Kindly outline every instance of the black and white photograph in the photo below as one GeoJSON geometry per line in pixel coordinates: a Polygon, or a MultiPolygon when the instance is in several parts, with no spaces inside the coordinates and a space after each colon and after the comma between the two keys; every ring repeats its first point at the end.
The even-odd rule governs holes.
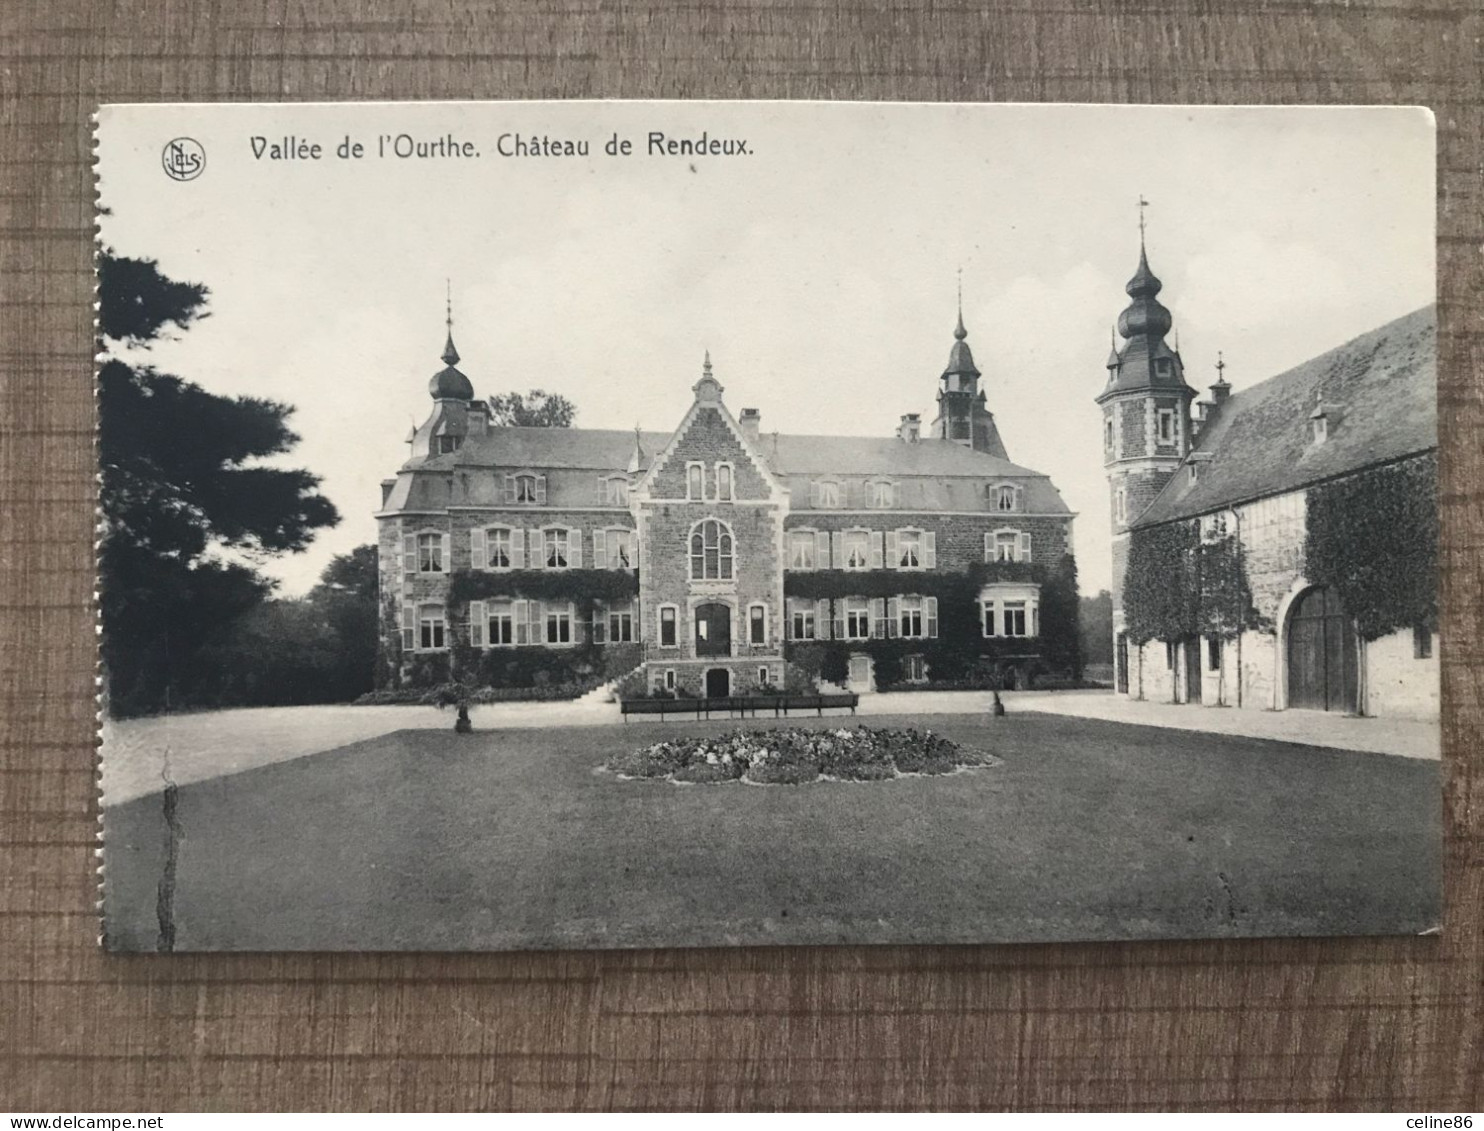
{"type": "Polygon", "coordinates": [[[1419,108],[599,102],[104,105],[97,116],[98,560],[102,940],[108,951],[447,951],[851,944],[998,943],[1437,933],[1442,923],[1434,119],[1419,108]]]}

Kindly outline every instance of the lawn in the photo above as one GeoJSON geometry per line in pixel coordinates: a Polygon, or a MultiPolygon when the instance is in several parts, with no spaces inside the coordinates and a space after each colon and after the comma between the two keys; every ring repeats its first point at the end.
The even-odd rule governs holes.
{"type": "MultiPolygon", "coordinates": [[[[1004,759],[1001,765],[950,776],[781,786],[625,781],[595,770],[610,754],[678,734],[732,729],[725,721],[483,732],[402,731],[303,758],[180,787],[174,909],[177,949],[459,949],[865,942],[958,942],[1417,932],[1437,923],[1440,903],[1440,766],[1433,762],[1072,718],[1029,715],[870,719],[872,726],[923,726],[1004,759]]],[[[155,949],[159,933],[157,897],[166,844],[162,799],[156,794],[106,809],[106,938],[115,950],[155,949]]],[[[851,726],[849,719],[795,720],[788,725],[851,726]]]]}

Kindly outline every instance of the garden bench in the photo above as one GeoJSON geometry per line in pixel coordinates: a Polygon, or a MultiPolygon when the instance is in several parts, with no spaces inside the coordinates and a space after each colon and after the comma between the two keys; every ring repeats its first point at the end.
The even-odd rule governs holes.
{"type": "Polygon", "coordinates": [[[694,714],[698,720],[724,710],[729,715],[746,716],[749,712],[755,717],[760,709],[772,708],[776,717],[781,717],[794,710],[813,710],[821,717],[825,708],[847,708],[854,714],[859,701],[857,693],[734,696],[721,698],[629,699],[620,702],[621,714],[626,722],[629,715],[658,714],[662,720],[669,714],[694,714]]]}

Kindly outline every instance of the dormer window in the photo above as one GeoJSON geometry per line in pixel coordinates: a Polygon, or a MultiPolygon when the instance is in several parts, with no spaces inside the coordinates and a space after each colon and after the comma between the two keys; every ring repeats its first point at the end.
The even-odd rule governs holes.
{"type": "Polygon", "coordinates": [[[1172,370],[1172,362],[1167,358],[1158,358],[1155,363],[1155,371],[1157,376],[1162,377],[1167,377],[1171,376],[1172,370]]]}
{"type": "Polygon", "coordinates": [[[506,497],[508,502],[520,504],[540,505],[546,503],[546,477],[532,474],[518,474],[506,476],[506,497]]]}
{"type": "Polygon", "coordinates": [[[1326,441],[1328,434],[1328,422],[1326,417],[1321,415],[1313,418],[1311,422],[1312,428],[1312,439],[1315,444],[1320,444],[1326,441]]]}
{"type": "Polygon", "coordinates": [[[627,506],[629,499],[629,484],[626,477],[617,476],[608,478],[605,482],[605,503],[609,506],[627,506]]]}
{"type": "Polygon", "coordinates": [[[455,435],[442,435],[438,437],[438,454],[448,454],[454,452],[459,446],[459,437],[455,435]]]}
{"type": "Polygon", "coordinates": [[[891,508],[894,504],[894,490],[892,482],[881,480],[875,480],[867,483],[867,496],[871,506],[877,508],[891,508]]]}
{"type": "Polygon", "coordinates": [[[991,496],[995,510],[1002,512],[1012,512],[1018,509],[1018,490],[1014,485],[1006,484],[1000,484],[991,488],[991,496]]]}
{"type": "Polygon", "coordinates": [[[817,508],[832,509],[840,507],[840,485],[834,480],[821,480],[812,484],[813,503],[817,508]]]}

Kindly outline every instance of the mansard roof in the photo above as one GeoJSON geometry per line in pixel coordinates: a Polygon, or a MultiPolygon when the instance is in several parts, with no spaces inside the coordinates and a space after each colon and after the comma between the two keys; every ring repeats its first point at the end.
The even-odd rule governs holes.
{"type": "Polygon", "coordinates": [[[1367,467],[1436,448],[1436,308],[1430,305],[1391,322],[1259,384],[1231,394],[1200,433],[1192,451],[1206,454],[1196,481],[1179,471],[1132,525],[1147,526],[1215,511],[1244,501],[1288,492],[1367,467]],[[1339,419],[1322,444],[1312,441],[1311,417],[1317,404],[1336,411],[1339,419]]]}
{"type": "MultiPolygon", "coordinates": [[[[911,444],[894,437],[858,437],[762,433],[755,446],[774,473],[791,481],[797,499],[801,486],[814,479],[837,477],[929,478],[940,481],[965,480],[973,482],[972,490],[956,492],[945,486],[941,502],[947,509],[973,509],[956,505],[958,496],[983,498],[983,483],[1001,478],[1028,482],[1025,509],[1037,513],[1071,513],[1061,496],[1044,474],[951,441],[927,438],[911,444]]],[[[633,430],[494,427],[485,436],[470,435],[457,451],[407,462],[403,470],[448,471],[465,467],[496,467],[504,469],[613,471],[622,475],[628,467],[635,448],[633,430]]],[[[646,453],[664,452],[672,436],[667,432],[640,432],[641,442],[646,453]]]]}

